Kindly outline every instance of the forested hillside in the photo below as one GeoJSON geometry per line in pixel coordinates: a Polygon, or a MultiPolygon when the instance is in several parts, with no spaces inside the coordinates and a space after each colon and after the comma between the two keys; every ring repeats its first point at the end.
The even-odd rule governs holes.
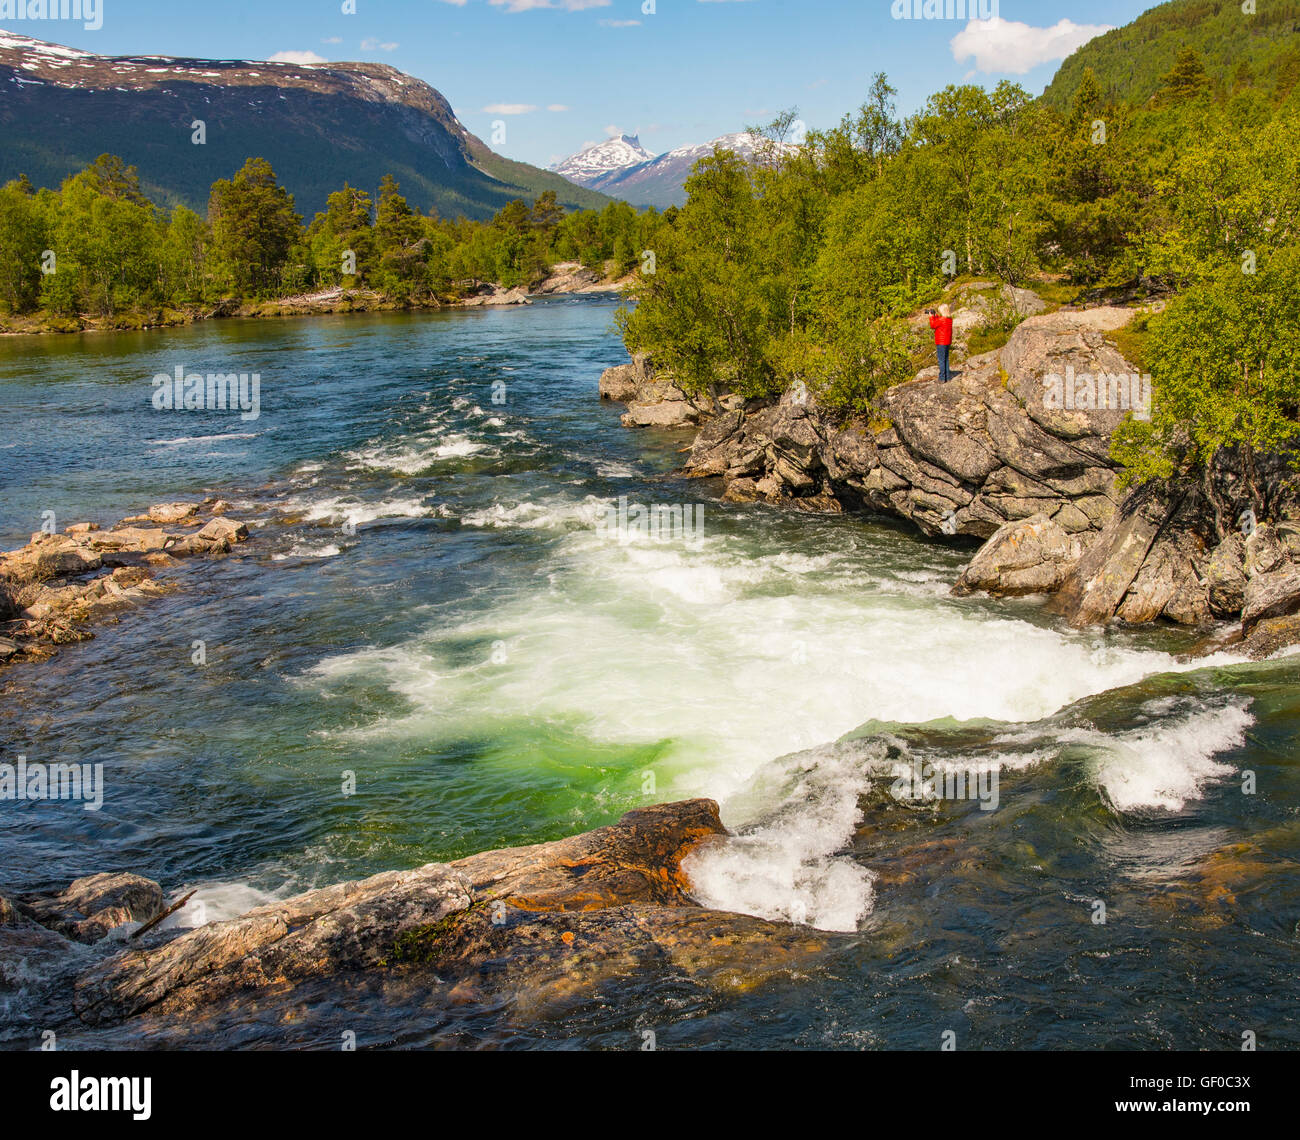
{"type": "Polygon", "coordinates": [[[1095,38],[1066,59],[1044,94],[1044,100],[1060,110],[1067,110],[1085,70],[1092,69],[1106,98],[1140,105],[1156,94],[1181,50],[1192,48],[1201,56],[1209,81],[1220,93],[1254,85],[1284,96],[1300,81],[1300,0],[1255,0],[1255,13],[1243,12],[1243,0],[1171,0],[1147,11],[1132,23],[1095,38]]]}
{"type": "Polygon", "coordinates": [[[640,215],[626,203],[612,202],[602,211],[566,212],[550,191],[530,203],[514,199],[486,223],[419,212],[409,204],[396,180],[386,175],[375,193],[345,184],[329,196],[326,207],[304,228],[294,200],[265,159],[249,158],[233,177],[220,179],[208,190],[206,218],[182,205],[163,211],[145,195],[138,172],[115,155],[103,155],[56,190],[40,189],[23,177],[0,187],[0,314],[42,314],[48,328],[76,327],[84,314],[105,319],[134,314],[149,323],[166,317],[167,308],[207,306],[220,300],[255,301],[334,287],[374,289],[397,304],[434,305],[457,298],[481,281],[527,286],[543,278],[553,262],[572,260],[601,271],[629,272],[659,221],[656,213],[640,215]]]}

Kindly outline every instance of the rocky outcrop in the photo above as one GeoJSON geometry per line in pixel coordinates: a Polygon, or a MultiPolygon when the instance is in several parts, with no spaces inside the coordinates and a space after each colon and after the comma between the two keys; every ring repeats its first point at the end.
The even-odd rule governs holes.
{"type": "Polygon", "coordinates": [[[75,523],[60,533],[36,533],[25,547],[0,554],[0,663],[46,659],[59,644],[84,640],[94,635],[87,626],[95,620],[168,591],[168,587],[154,580],[157,570],[178,566],[182,557],[222,557],[250,536],[246,525],[225,516],[229,505],[217,499],[200,503],[170,503],[153,506],[146,515],[134,516],[106,530],[93,523],[75,523]]]}
{"type": "Polygon", "coordinates": [[[691,397],[678,387],[671,378],[655,372],[644,354],[637,354],[630,363],[606,370],[600,378],[599,389],[601,399],[626,404],[629,409],[622,419],[624,427],[656,427],[677,428],[697,425],[728,405],[707,397],[691,397]]]}
{"type": "MultiPolygon", "coordinates": [[[[295,994],[302,985],[334,985],[359,976],[383,977],[385,985],[413,984],[449,1004],[464,1003],[467,994],[503,991],[514,1001],[547,1002],[585,991],[632,968],[666,962],[705,984],[754,986],[773,974],[798,968],[827,946],[828,935],[753,918],[705,910],[692,901],[682,862],[688,854],[726,834],[713,801],[699,800],[633,810],[616,824],[564,840],[497,851],[324,888],[189,931],[153,931],[136,944],[100,943],[97,960],[86,961],[85,948],[52,931],[88,886],[111,875],[78,881],[40,913],[44,928],[11,905],[0,925],[0,971],[22,951],[39,946],[50,975],[61,979],[61,991],[33,996],[53,1016],[99,1026],[147,1015],[152,1026],[193,1034],[207,1017],[243,1004],[283,1004],[286,1022],[297,1016],[295,994]],[[57,937],[66,943],[63,958],[49,959],[57,937]]],[[[160,904],[160,893],[137,900],[141,907],[160,904]]]]}
{"type": "Polygon", "coordinates": [[[98,942],[113,930],[131,922],[142,924],[156,917],[163,908],[163,891],[157,883],[136,875],[101,873],[76,880],[58,894],[51,896],[20,896],[17,901],[18,910],[33,921],[68,938],[87,944],[98,942]]]}
{"type": "MultiPolygon", "coordinates": [[[[1047,307],[1046,302],[1033,291],[1009,285],[1000,285],[992,281],[973,281],[958,287],[950,297],[953,321],[954,342],[959,353],[965,349],[972,333],[985,329],[1003,320],[1024,318],[1042,313],[1047,307]]],[[[931,334],[927,316],[924,312],[914,314],[909,320],[909,325],[915,334],[927,337],[931,334]]],[[[937,379],[937,366],[933,374],[937,379]]]]}
{"type": "Polygon", "coordinates": [[[626,282],[608,280],[596,271],[585,267],[579,262],[562,262],[553,266],[546,278],[532,289],[532,295],[546,296],[568,294],[614,293],[623,291],[626,282]]]}
{"type": "MultiPolygon", "coordinates": [[[[906,519],[931,537],[972,536],[986,541],[953,588],[960,595],[982,590],[996,595],[1053,594],[1052,604],[1072,625],[1166,620],[1193,627],[1241,619],[1248,652],[1262,653],[1282,639],[1300,605],[1300,493],[1293,468],[1280,456],[1248,463],[1226,450],[1203,481],[1123,490],[1110,450],[1112,433],[1130,415],[1149,411],[1150,390],[1108,336],[1132,319],[1133,309],[1107,307],[1037,314],[1021,321],[1002,349],[966,360],[950,384],[939,384],[932,368],[881,395],[873,419],[838,419],[805,393],[789,390],[776,402],[689,397],[641,357],[602,376],[601,395],[630,404],[624,423],[701,424],[684,469],[690,477],[720,479],[727,502],[763,502],[814,511],[869,510],[906,519]]],[[[990,286],[986,311],[1033,304],[1015,292],[994,301],[990,286]]]]}
{"type": "Polygon", "coordinates": [[[1261,657],[1275,651],[1289,626],[1285,621],[1300,609],[1300,563],[1290,539],[1300,522],[1297,481],[1290,465],[1278,456],[1249,464],[1263,474],[1259,481],[1244,480],[1239,455],[1225,448],[1201,481],[1182,480],[1139,488],[1126,495],[1115,518],[1091,544],[1067,578],[1053,604],[1074,625],[1083,626],[1117,619],[1138,624],[1162,618],[1187,625],[1207,625],[1216,620],[1240,621],[1247,653],[1261,657]],[[1259,638],[1252,638],[1257,625],[1273,622],[1259,638]],[[1257,523],[1256,512],[1271,521],[1257,523]],[[1241,530],[1227,529],[1240,519],[1241,530]]]}
{"type": "MultiPolygon", "coordinates": [[[[1116,467],[1109,455],[1109,436],[1126,411],[1060,406],[1059,390],[1043,383],[1048,377],[1130,375],[1134,371],[1104,335],[1131,319],[1128,309],[1038,315],[1022,322],[1002,350],[970,359],[950,384],[924,379],[890,389],[881,397],[877,421],[839,420],[805,394],[791,391],[774,404],[696,402],[696,415],[712,418],[697,438],[685,468],[690,476],[722,478],[725,497],[823,509],[865,508],[906,518],[930,535],[965,535],[989,539],[1005,525],[1044,515],[1071,536],[1098,533],[1117,510],[1116,467]]],[[[638,360],[601,383],[627,391],[633,406],[655,399],[652,369],[638,360]]],[[[664,397],[675,403],[689,398],[671,392],[664,397]]]]}
{"type": "Polygon", "coordinates": [[[460,306],[467,307],[526,305],[532,303],[526,291],[520,288],[507,289],[500,285],[487,283],[480,285],[470,295],[458,302],[460,306]]]}
{"type": "Polygon", "coordinates": [[[1243,633],[1248,638],[1260,623],[1273,619],[1290,617],[1300,611],[1300,569],[1290,562],[1270,571],[1255,574],[1247,583],[1241,616],[1243,633]]]}

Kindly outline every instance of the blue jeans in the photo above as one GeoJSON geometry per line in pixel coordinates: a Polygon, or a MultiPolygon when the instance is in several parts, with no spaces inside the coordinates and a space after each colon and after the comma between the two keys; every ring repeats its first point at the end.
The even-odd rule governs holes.
{"type": "Polygon", "coordinates": [[[937,349],[939,369],[939,376],[940,382],[945,383],[949,382],[950,376],[949,364],[951,345],[937,345],[937,349]]]}

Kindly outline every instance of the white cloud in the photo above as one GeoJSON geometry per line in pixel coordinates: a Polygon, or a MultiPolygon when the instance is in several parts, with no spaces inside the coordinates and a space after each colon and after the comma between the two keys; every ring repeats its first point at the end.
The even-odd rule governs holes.
{"type": "Polygon", "coordinates": [[[623,20],[611,19],[602,19],[598,21],[599,26],[613,28],[636,27],[641,26],[642,21],[635,19],[627,19],[623,20]]]}
{"type": "Polygon", "coordinates": [[[538,109],[536,105],[520,103],[492,103],[482,108],[482,112],[493,114],[516,115],[526,114],[534,112],[538,109]]]}
{"type": "Polygon", "coordinates": [[[547,105],[547,111],[556,113],[569,111],[571,108],[564,104],[555,103],[547,105]]]}
{"type": "Polygon", "coordinates": [[[362,50],[367,51],[381,50],[387,52],[395,51],[400,45],[395,42],[381,42],[376,38],[373,37],[362,40],[360,46],[362,50]]]}
{"type": "Polygon", "coordinates": [[[996,17],[987,21],[973,20],[950,41],[954,59],[960,63],[974,58],[976,70],[983,73],[1023,75],[1041,64],[1064,59],[1093,38],[1113,29],[1107,25],[1080,25],[1064,18],[1053,26],[1041,28],[996,17]]]}
{"type": "Polygon", "coordinates": [[[340,44],[343,42],[342,37],[332,36],[333,37],[323,38],[320,42],[327,44],[340,44]]]}
{"type": "Polygon", "coordinates": [[[279,62],[305,65],[325,63],[329,61],[312,51],[300,51],[290,50],[277,52],[268,57],[268,62],[279,62]]]}

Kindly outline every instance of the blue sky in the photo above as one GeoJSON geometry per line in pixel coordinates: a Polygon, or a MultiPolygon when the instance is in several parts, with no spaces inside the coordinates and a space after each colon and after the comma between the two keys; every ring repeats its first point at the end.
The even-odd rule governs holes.
{"type": "Polygon", "coordinates": [[[506,139],[494,149],[518,159],[544,166],[616,131],[635,133],[654,153],[716,137],[795,106],[809,127],[828,126],[862,102],[873,73],[884,70],[899,90],[900,111],[911,112],[931,93],[952,82],[1015,79],[1036,95],[1049,82],[1062,56],[1100,28],[1125,24],[1153,5],[1152,0],[999,0],[997,22],[973,27],[961,19],[893,19],[892,0],[653,0],[654,13],[642,11],[648,0],[354,0],[355,14],[344,14],[344,0],[223,0],[214,4],[151,0],[102,0],[102,27],[92,31],[70,21],[0,19],[0,28],[107,54],[154,54],[263,60],[284,52],[311,53],[326,60],[378,60],[413,74],[442,91],[470,130],[489,141],[494,120],[506,122],[506,139]]]}

